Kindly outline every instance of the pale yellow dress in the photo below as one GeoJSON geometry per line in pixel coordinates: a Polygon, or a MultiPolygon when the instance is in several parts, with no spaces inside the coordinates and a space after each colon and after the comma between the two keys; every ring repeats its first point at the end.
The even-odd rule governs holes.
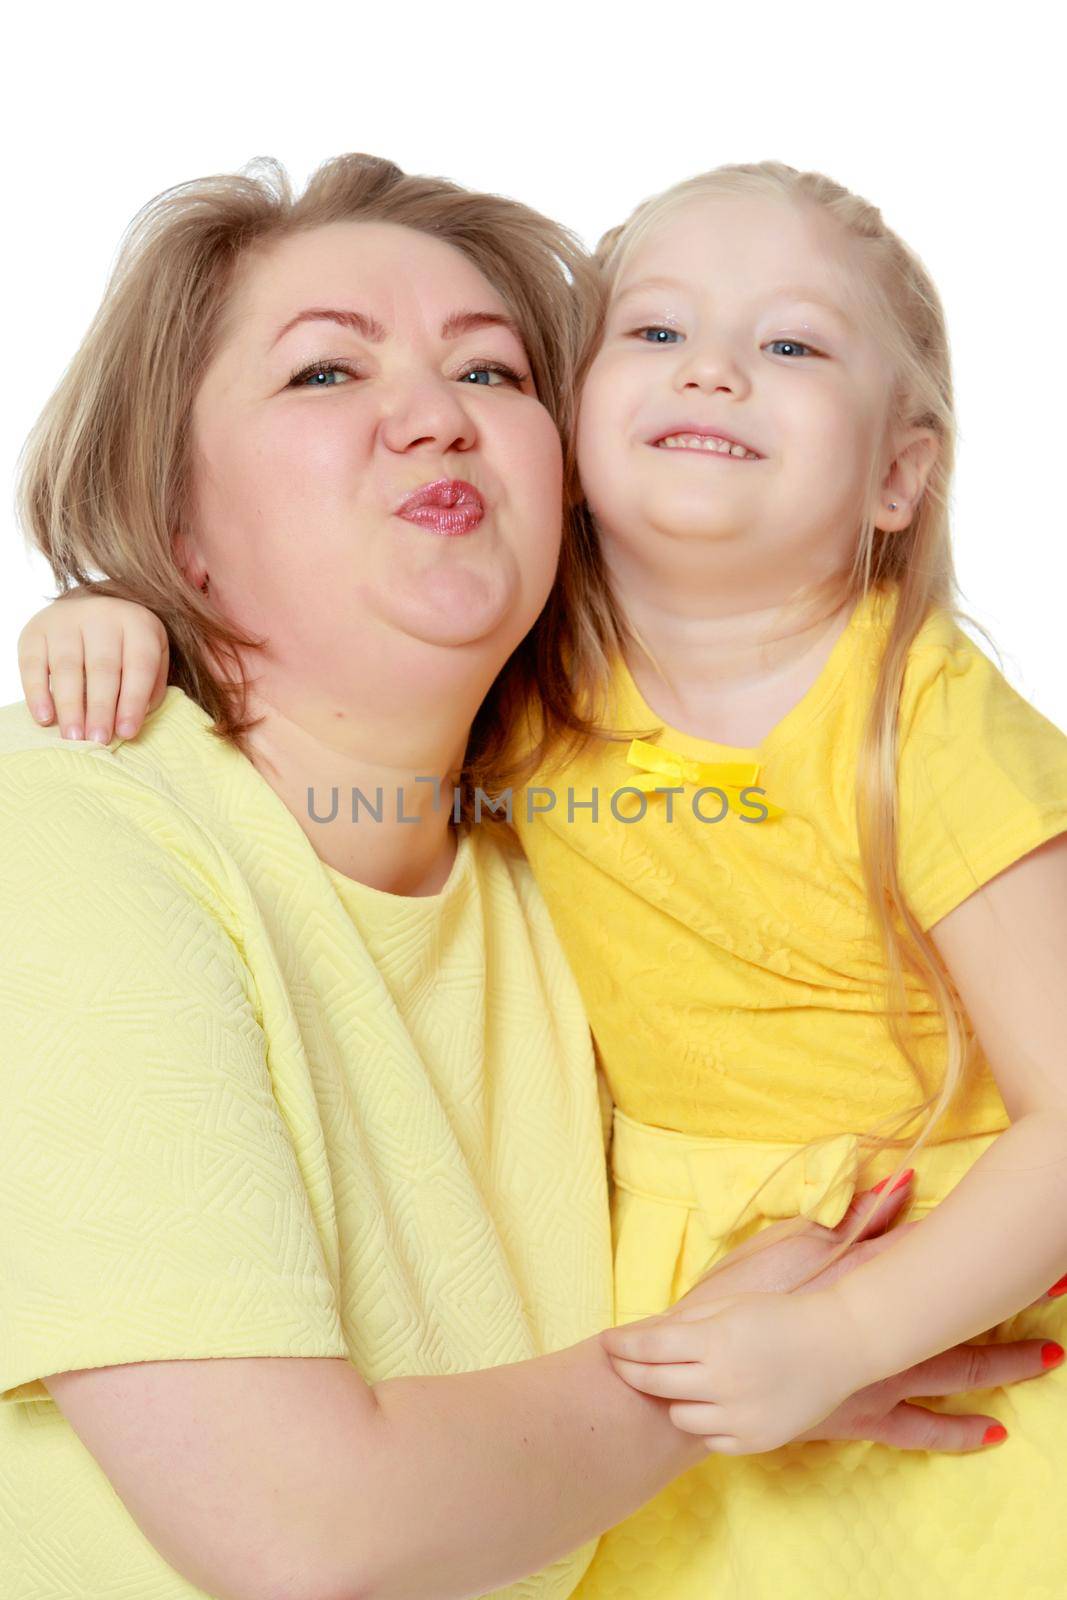
{"type": "MultiPolygon", "coordinates": [[[[477,829],[464,837],[445,888],[421,900],[384,895],[325,867],[291,814],[245,758],[210,734],[210,718],[173,686],[137,741],[98,747],[37,728],[23,705],[0,709],[0,1587],[3,1600],[186,1600],[198,1593],[154,1551],[40,1382],[63,1369],[164,1359],[270,1356],[348,1357],[369,1383],[401,1374],[447,1374],[525,1359],[584,1339],[611,1321],[611,1264],[603,1138],[591,1043],[580,999],[525,861],[477,829]]],[[[564,1600],[592,1554],[589,1545],[506,1593],[515,1600],[564,1600]]]]}
{"type": "MultiPolygon", "coordinates": [[[[771,1220],[804,1211],[829,1226],[840,1220],[854,1186],[833,1176],[854,1168],[858,1133],[925,1097],[940,1080],[945,1042],[931,994],[914,979],[907,986],[923,1071],[916,1076],[890,1039],[876,999],[882,966],[865,904],[854,816],[858,743],[895,597],[890,593],[861,600],[817,682],[757,750],[727,748],[661,725],[619,661],[608,711],[613,728],[651,732],[637,747],[602,740],[560,771],[547,767],[533,781],[532,821],[518,796],[517,827],[580,985],[616,1108],[612,1165],[616,1315],[621,1322],[659,1312],[686,1290],[704,1265],[771,1220]],[[741,1206],[785,1155],[812,1140],[825,1141],[769,1184],[738,1231],[728,1231],[741,1206]],[[675,785],[681,792],[620,793],[644,782],[675,785]]],[[[1056,1373],[1040,1382],[929,1403],[942,1410],[988,1410],[1010,1429],[1006,1445],[969,1456],[896,1451],[867,1442],[791,1446],[758,1457],[711,1457],[602,1539],[579,1600],[1053,1600],[1067,1596],[1067,1520],[1061,1515],[1067,1466],[1066,1380],[1056,1373]]],[[[928,619],[910,654],[900,717],[901,881],[921,925],[928,929],[991,877],[1067,827],[1067,738],[1013,691],[992,662],[943,612],[928,619]]],[[[1009,1119],[987,1064],[980,1057],[963,1094],[916,1166],[914,1218],[944,1197],[1009,1119]]],[[[1002,1324],[993,1337],[1048,1336],[1067,1343],[1066,1301],[1053,1301],[1002,1324]]],[[[982,1239],[975,1240],[972,1271],[982,1272],[982,1239]]]]}

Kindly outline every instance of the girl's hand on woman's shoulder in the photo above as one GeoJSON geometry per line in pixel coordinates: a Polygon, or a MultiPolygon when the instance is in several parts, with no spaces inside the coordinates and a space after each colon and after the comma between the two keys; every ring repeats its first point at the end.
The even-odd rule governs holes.
{"type": "Polygon", "coordinates": [[[45,726],[57,719],[64,738],[109,743],[115,734],[130,739],[138,733],[146,715],[160,705],[167,689],[169,646],[165,628],[153,611],[131,601],[74,590],[35,614],[20,633],[17,650],[24,696],[35,719],[45,726]]]}

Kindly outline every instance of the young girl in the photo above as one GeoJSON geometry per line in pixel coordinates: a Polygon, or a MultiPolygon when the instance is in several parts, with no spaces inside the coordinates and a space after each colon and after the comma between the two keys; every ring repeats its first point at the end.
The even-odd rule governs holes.
{"type": "MultiPolygon", "coordinates": [[[[587,601],[567,629],[573,704],[530,714],[526,775],[513,815],[578,978],[615,1103],[613,1154],[617,1329],[603,1337],[620,1373],[637,1388],[673,1399],[676,1425],[706,1437],[710,1458],[605,1537],[579,1592],[583,1599],[863,1600],[906,1585],[914,1598],[1060,1594],[1067,1534],[1049,1510],[1061,1492],[1058,1417],[1032,1387],[999,1397],[1013,1419],[1011,1446],[964,1460],[861,1443],[789,1445],[857,1388],[1000,1323],[1003,1336],[1062,1331],[1058,1301],[1023,1315],[1067,1261],[1067,739],[1020,698],[956,623],[947,513],[954,427],[947,345],[937,292],[874,208],[821,177],[770,164],[718,170],[646,203],[600,244],[606,311],[593,340],[578,425],[587,601]],[[801,1215],[834,1226],[863,1175],[894,1174],[922,1147],[915,1208],[924,1225],[826,1291],[714,1299],[663,1315],[709,1266],[772,1219],[801,1215]],[[598,737],[559,737],[591,720],[598,737]]],[[[124,635],[118,733],[127,736],[163,691],[165,663],[129,607],[97,600],[124,635]]],[[[34,635],[43,669],[74,608],[60,607],[34,635]]],[[[116,675],[87,691],[108,738],[116,675]]],[[[27,698],[51,712],[41,667],[26,677],[27,698]]]]}

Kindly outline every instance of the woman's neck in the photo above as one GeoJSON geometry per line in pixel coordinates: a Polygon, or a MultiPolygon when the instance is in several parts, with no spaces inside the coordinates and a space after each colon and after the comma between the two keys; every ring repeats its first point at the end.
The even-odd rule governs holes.
{"type": "Polygon", "coordinates": [[[310,711],[302,700],[299,717],[267,699],[260,684],[249,696],[250,712],[264,719],[245,736],[251,763],[297,819],[320,859],[345,876],[385,892],[403,896],[423,896],[437,893],[447,881],[456,853],[456,835],[452,820],[452,778],[462,760],[470,728],[454,713],[434,728],[425,708],[415,708],[405,729],[375,725],[374,713],[353,715],[335,708],[310,711]],[[425,737],[420,743],[417,723],[425,723],[425,737]],[[424,748],[425,760],[412,753],[424,748]]]}

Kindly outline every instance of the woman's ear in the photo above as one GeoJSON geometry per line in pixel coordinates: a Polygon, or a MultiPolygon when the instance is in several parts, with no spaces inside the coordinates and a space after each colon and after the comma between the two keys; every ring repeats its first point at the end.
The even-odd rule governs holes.
{"type": "Polygon", "coordinates": [[[882,479],[872,519],[876,527],[886,532],[900,531],[909,526],[913,519],[930,473],[939,454],[940,442],[933,430],[913,427],[894,441],[894,454],[882,479]]]}
{"type": "Polygon", "coordinates": [[[204,562],[197,552],[194,543],[183,533],[179,532],[172,536],[172,549],[176,563],[189,585],[206,593],[208,588],[208,576],[204,562]]]}

